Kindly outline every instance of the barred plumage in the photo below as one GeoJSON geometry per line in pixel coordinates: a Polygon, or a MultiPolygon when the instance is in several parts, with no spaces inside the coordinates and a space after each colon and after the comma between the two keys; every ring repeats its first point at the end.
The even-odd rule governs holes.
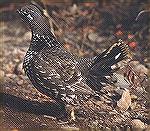
{"type": "Polygon", "coordinates": [[[43,14],[43,13],[37,6],[33,5],[28,5],[23,7],[18,11],[21,17],[29,26],[32,32],[32,38],[30,46],[27,52],[24,60],[23,67],[27,75],[34,86],[36,88],[41,92],[61,103],[75,105],[80,103],[81,101],[86,100],[90,97],[93,97],[97,95],[97,93],[104,84],[105,83],[110,83],[107,78],[114,72],[113,65],[122,60],[127,56],[128,51],[128,47],[120,40],[105,51],[97,56],[92,58],[79,58],[75,55],[68,52],[62,47],[62,45],[55,37],[51,32],[47,19],[43,14]]]}

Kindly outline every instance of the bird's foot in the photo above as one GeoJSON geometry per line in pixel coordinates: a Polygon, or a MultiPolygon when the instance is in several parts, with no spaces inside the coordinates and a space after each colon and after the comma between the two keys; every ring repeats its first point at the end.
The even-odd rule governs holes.
{"type": "Polygon", "coordinates": [[[73,106],[67,105],[66,107],[66,111],[68,115],[68,118],[69,122],[74,122],[76,119],[75,115],[74,108],[73,106]]]}

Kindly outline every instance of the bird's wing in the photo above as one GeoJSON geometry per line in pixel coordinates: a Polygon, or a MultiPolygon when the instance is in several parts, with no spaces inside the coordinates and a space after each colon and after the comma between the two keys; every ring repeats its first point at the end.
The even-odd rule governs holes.
{"type": "Polygon", "coordinates": [[[53,98],[62,100],[68,103],[72,102],[80,97],[88,97],[94,93],[89,86],[85,84],[82,80],[83,79],[80,71],[77,70],[76,65],[76,61],[73,56],[69,53],[68,52],[56,47],[48,49],[47,48],[35,56],[31,64],[31,70],[34,77],[35,82],[33,83],[36,88],[46,94],[53,97],[53,98]],[[40,85],[35,85],[38,84],[40,85]]]}

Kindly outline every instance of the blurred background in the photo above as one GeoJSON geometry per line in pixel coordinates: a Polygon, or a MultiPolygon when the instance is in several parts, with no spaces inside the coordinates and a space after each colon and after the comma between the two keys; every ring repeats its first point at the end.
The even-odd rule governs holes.
{"type": "MultiPolygon", "coordinates": [[[[106,49],[120,38],[127,42],[131,50],[134,54],[134,59],[139,62],[139,64],[143,65],[148,77],[150,74],[149,70],[150,66],[150,1],[148,0],[101,0],[40,0],[35,1],[46,10],[49,16],[49,21],[52,30],[60,41],[63,43],[65,48],[69,51],[74,53],[79,56],[92,56],[96,55],[106,49]]],[[[34,1],[26,0],[1,0],[0,3],[0,62],[2,66],[0,66],[0,84],[4,87],[0,89],[1,95],[1,102],[6,108],[1,108],[0,113],[3,117],[1,118],[0,123],[1,127],[8,128],[13,128],[44,127],[57,127],[57,120],[52,121],[42,116],[38,117],[37,118],[38,114],[43,115],[41,111],[42,110],[38,111],[37,107],[43,108],[37,102],[49,101],[49,98],[48,98],[33,88],[31,88],[32,86],[25,75],[22,69],[22,62],[29,45],[31,37],[31,32],[21,20],[16,12],[17,9],[34,1]],[[30,108],[29,110],[24,104],[20,104],[20,100],[27,104],[30,108]],[[35,101],[34,104],[29,102],[22,100],[28,100],[35,101]],[[36,111],[32,114],[31,109],[36,111]],[[21,100],[17,99],[16,96],[22,99],[21,100]],[[23,111],[23,114],[19,113],[19,111],[23,111]],[[18,109],[17,103],[20,107],[18,109]],[[15,110],[10,109],[13,107],[15,110]],[[5,95],[9,94],[10,96],[5,95]]],[[[48,105],[43,104],[44,111],[47,107],[47,113],[49,108],[48,105]]],[[[150,91],[149,87],[147,87],[146,91],[150,91]]],[[[62,111],[58,111],[59,113],[62,111]]]]}

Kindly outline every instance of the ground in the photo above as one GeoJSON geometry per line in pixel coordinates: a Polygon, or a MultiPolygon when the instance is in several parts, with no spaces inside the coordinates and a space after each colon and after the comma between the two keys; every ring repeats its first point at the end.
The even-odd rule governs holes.
{"type": "Polygon", "coordinates": [[[145,83],[145,74],[149,76],[150,60],[148,51],[150,42],[148,38],[148,32],[145,31],[144,27],[137,33],[139,37],[135,37],[132,27],[125,30],[120,23],[113,24],[111,23],[107,23],[109,28],[102,28],[104,20],[103,16],[104,14],[97,18],[100,13],[96,10],[91,10],[91,7],[83,7],[86,5],[82,5],[77,8],[69,5],[69,7],[63,9],[61,13],[59,11],[55,14],[56,18],[53,17],[56,23],[55,28],[59,27],[59,30],[55,30],[56,36],[64,43],[64,47],[69,51],[74,53],[79,56],[93,56],[102,51],[112,44],[116,39],[122,38],[129,43],[132,52],[134,53],[135,57],[130,64],[134,69],[127,67],[117,72],[115,77],[118,81],[115,86],[107,86],[101,91],[107,91],[107,95],[102,96],[102,99],[96,102],[92,100],[85,103],[84,110],[78,108],[76,111],[77,120],[74,122],[67,122],[58,118],[65,116],[65,111],[60,107],[50,98],[37,91],[32,85],[27,77],[24,73],[22,67],[22,62],[29,45],[31,37],[31,32],[22,22],[19,17],[15,12],[16,7],[12,8],[12,10],[7,9],[1,17],[0,26],[0,61],[2,66],[0,68],[0,86],[1,84],[0,93],[1,101],[0,115],[2,116],[0,119],[0,126],[2,130],[11,129],[15,129],[17,130],[25,128],[31,129],[40,128],[40,129],[55,128],[62,130],[81,130],[84,128],[91,130],[109,129],[120,130],[135,129],[139,128],[142,130],[149,130],[149,92],[150,92],[148,79],[145,83]],[[121,79],[123,76],[126,72],[127,79],[131,79],[131,83],[128,85],[125,81],[121,79]],[[139,78],[137,79],[132,79],[134,77],[134,72],[139,78]],[[122,87],[127,89],[123,90],[117,86],[122,87]],[[89,14],[93,11],[94,15],[89,14]],[[144,78],[144,82],[140,81],[144,78]],[[110,98],[107,98],[109,94],[110,98]],[[57,22],[60,21],[59,24],[57,22]]]}

